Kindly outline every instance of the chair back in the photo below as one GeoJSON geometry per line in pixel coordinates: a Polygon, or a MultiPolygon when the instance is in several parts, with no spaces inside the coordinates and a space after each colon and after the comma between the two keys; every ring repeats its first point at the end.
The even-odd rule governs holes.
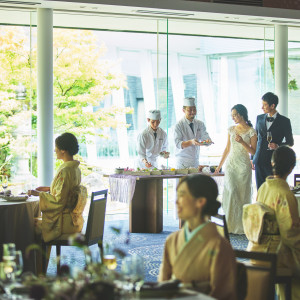
{"type": "Polygon", "coordinates": [[[228,231],[226,219],[225,214],[216,214],[215,216],[211,216],[210,221],[211,219],[211,222],[215,223],[217,227],[217,229],[221,236],[222,236],[228,240],[230,242],[229,232],[228,231]]]}
{"type": "Polygon", "coordinates": [[[246,300],[274,300],[275,294],[275,287],[276,265],[276,261],[277,257],[275,253],[270,253],[252,252],[240,250],[234,250],[236,257],[244,260],[243,263],[245,264],[247,271],[247,291],[246,300]],[[246,258],[247,260],[255,260],[255,264],[251,261],[251,263],[245,262],[246,258]]]}
{"type": "Polygon", "coordinates": [[[102,241],[103,237],[104,226],[105,222],[105,218],[106,206],[108,190],[103,190],[101,191],[93,192],[92,191],[90,208],[88,218],[85,236],[87,244],[88,245],[92,245],[97,243],[98,241],[102,241]]]}
{"type": "Polygon", "coordinates": [[[294,174],[294,186],[296,186],[300,185],[300,174],[294,174]]]}

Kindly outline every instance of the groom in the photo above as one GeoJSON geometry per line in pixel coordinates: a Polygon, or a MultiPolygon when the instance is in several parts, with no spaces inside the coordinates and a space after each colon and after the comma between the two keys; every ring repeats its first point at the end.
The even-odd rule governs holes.
{"type": "Polygon", "coordinates": [[[279,114],[276,110],[278,103],[278,97],[270,91],[262,96],[262,109],[265,114],[257,115],[256,128],[258,139],[257,147],[256,152],[253,158],[253,163],[255,166],[255,171],[257,190],[261,186],[267,176],[272,175],[271,158],[274,150],[283,145],[293,146],[294,142],[290,120],[290,119],[279,114]],[[270,143],[268,143],[267,138],[267,134],[268,130],[271,133],[272,139],[270,143]]]}

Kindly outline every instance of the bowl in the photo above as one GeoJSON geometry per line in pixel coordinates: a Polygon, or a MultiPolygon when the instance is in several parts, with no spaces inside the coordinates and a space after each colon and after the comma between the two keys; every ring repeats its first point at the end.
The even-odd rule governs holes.
{"type": "MultiPolygon", "coordinates": [[[[218,166],[210,166],[210,172],[213,173],[214,173],[216,169],[218,166]]],[[[219,172],[222,172],[222,168],[221,168],[219,172]]]]}
{"type": "Polygon", "coordinates": [[[116,168],[115,170],[115,174],[123,174],[124,170],[124,168],[116,168]]]}

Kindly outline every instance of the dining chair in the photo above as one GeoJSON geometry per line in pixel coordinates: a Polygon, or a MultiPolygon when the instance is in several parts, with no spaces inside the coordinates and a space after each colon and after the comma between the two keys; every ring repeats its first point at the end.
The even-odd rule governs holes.
{"type": "Polygon", "coordinates": [[[300,174],[294,174],[294,187],[300,185],[300,174]]]}
{"type": "Polygon", "coordinates": [[[225,238],[230,242],[230,239],[227,224],[225,214],[218,214],[220,213],[210,217],[211,222],[215,223],[217,227],[218,232],[225,238]]]}
{"type": "MultiPolygon", "coordinates": [[[[81,232],[85,237],[85,245],[89,246],[93,245],[103,240],[103,234],[105,222],[105,215],[108,189],[100,191],[92,192],[91,197],[90,207],[88,216],[86,229],[81,232]]],[[[60,264],[61,246],[70,246],[68,239],[72,234],[64,234],[59,238],[46,243],[44,242],[42,246],[43,250],[43,253],[47,253],[46,250],[48,246],[56,246],[57,266],[57,273],[60,268],[60,264]]],[[[44,257],[43,262],[43,273],[45,274],[47,270],[46,269],[47,262],[46,261],[46,257],[44,257]]]]}
{"type": "Polygon", "coordinates": [[[248,251],[240,250],[234,250],[237,259],[239,263],[243,263],[245,265],[247,272],[247,287],[246,296],[245,300],[274,300],[275,294],[275,282],[276,267],[277,255],[273,253],[252,252],[248,251]],[[253,260],[257,261],[254,265],[253,260]]]}

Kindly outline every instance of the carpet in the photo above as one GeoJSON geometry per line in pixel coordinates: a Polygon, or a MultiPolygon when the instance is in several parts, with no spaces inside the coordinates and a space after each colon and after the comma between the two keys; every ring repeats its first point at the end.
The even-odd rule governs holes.
{"type": "MultiPolygon", "coordinates": [[[[163,232],[157,234],[145,233],[132,233],[128,234],[128,229],[129,223],[128,214],[120,216],[120,220],[116,214],[113,219],[108,217],[105,223],[104,235],[103,242],[113,241],[115,245],[129,255],[137,254],[143,257],[144,261],[145,277],[145,281],[157,281],[157,278],[162,258],[164,244],[167,236],[178,229],[178,220],[174,220],[173,213],[169,211],[168,213],[164,211],[164,223],[163,232]],[[120,229],[121,233],[117,234],[110,228],[115,227],[120,229]],[[129,242],[127,245],[125,240],[129,237],[129,242]]],[[[72,267],[82,269],[85,263],[85,259],[82,250],[70,246],[66,247],[62,247],[61,256],[62,264],[66,263],[72,267]]],[[[237,249],[246,249],[248,241],[244,235],[230,234],[230,241],[233,247],[237,249]]],[[[47,274],[48,275],[52,276],[56,274],[56,260],[55,247],[52,248],[50,259],[47,274]]],[[[90,247],[92,254],[97,254],[97,244],[90,247]]],[[[121,264],[122,263],[120,259],[117,260],[118,265],[117,270],[120,270],[121,264]]]]}

